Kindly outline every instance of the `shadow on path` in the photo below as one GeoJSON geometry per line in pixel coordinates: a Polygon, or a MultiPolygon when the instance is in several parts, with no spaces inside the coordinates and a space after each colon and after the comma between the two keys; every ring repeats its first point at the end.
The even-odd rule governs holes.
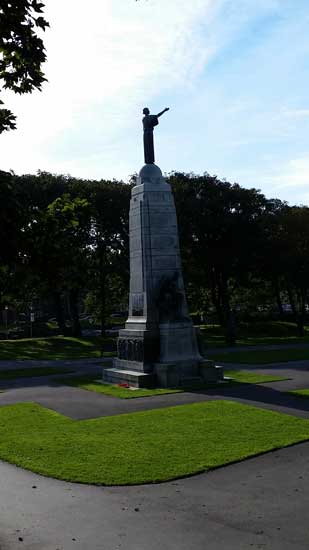
{"type": "Polygon", "coordinates": [[[206,396],[216,396],[216,398],[222,398],[226,399],[231,398],[239,400],[243,402],[250,402],[247,404],[258,403],[262,403],[274,410],[274,406],[279,409],[291,409],[290,413],[295,415],[297,410],[298,411],[306,414],[299,415],[309,417],[309,400],[303,399],[281,391],[277,390],[273,388],[260,385],[241,383],[236,383],[232,385],[222,388],[222,390],[217,388],[205,390],[197,390],[192,393],[202,394],[206,396]]]}

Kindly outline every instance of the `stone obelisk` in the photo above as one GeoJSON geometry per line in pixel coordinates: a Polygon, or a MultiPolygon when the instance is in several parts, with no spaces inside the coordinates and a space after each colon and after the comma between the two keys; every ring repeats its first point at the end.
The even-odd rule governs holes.
{"type": "Polygon", "coordinates": [[[146,107],[143,112],[145,166],[141,169],[135,186],[132,190],[130,209],[130,279],[129,314],[124,329],[120,330],[117,346],[118,353],[112,368],[103,370],[103,381],[115,383],[127,383],[135,387],[168,386],[178,386],[200,380],[214,381],[223,377],[222,369],[216,367],[212,361],[208,361],[200,355],[194,326],[188,312],[182,275],[177,223],[175,205],[170,185],[165,180],[159,167],[154,164],[153,127],[158,124],[158,119],[167,109],[156,115],[151,115],[146,107]]]}

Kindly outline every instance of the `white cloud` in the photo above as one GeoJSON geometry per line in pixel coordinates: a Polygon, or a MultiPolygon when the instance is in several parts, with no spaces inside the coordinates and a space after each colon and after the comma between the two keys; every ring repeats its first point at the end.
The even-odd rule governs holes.
{"type": "Polygon", "coordinates": [[[303,156],[293,159],[291,159],[281,166],[279,166],[270,174],[261,178],[261,181],[266,184],[272,184],[275,189],[280,189],[291,188],[291,189],[305,186],[309,186],[309,153],[303,156]]]}
{"type": "Polygon", "coordinates": [[[282,113],[283,115],[290,118],[303,119],[309,117],[309,109],[286,109],[282,111],[282,113]]]}
{"type": "Polygon", "coordinates": [[[132,0],[93,0],[86,9],[82,0],[55,0],[46,3],[46,18],[51,24],[44,36],[48,57],[45,70],[48,81],[43,87],[42,93],[35,93],[30,96],[14,96],[9,93],[4,94],[7,105],[18,115],[18,130],[0,137],[4,162],[1,168],[29,171],[54,165],[61,169],[61,163],[55,156],[62,155],[62,140],[66,141],[63,154],[68,156],[64,163],[74,166],[74,156],[77,168],[80,158],[70,149],[70,141],[83,140],[87,149],[87,141],[97,134],[107,148],[119,131],[124,131],[140,113],[143,104],[159,93],[190,81],[202,70],[211,51],[202,44],[196,31],[200,21],[206,22],[218,0],[193,0],[189,3],[178,0],[168,3],[163,0],[136,2],[132,0]]]}
{"type": "MultiPolygon", "coordinates": [[[[21,97],[6,93],[7,104],[18,116],[18,130],[0,135],[1,169],[13,168],[17,172],[33,172],[40,169],[86,177],[125,177],[138,168],[142,159],[140,110],[146,104],[154,110],[165,107],[165,101],[172,101],[168,122],[157,146],[163,169],[213,169],[230,179],[233,174],[247,173],[253,180],[261,168],[261,159],[268,151],[271,156],[275,143],[286,143],[289,138],[295,145],[291,156],[297,157],[297,150],[305,150],[296,145],[300,126],[307,124],[308,112],[305,101],[289,101],[280,95],[288,89],[284,76],[290,73],[303,48],[302,42],[297,46],[299,31],[298,19],[291,20],[296,30],[291,36],[279,29],[275,38],[270,34],[261,39],[256,27],[264,32],[264,23],[279,15],[289,29],[291,10],[285,10],[290,0],[211,0],[139,0],[93,0],[86,5],[80,0],[49,0],[46,4],[46,17],[52,26],[44,35],[48,57],[46,72],[49,82],[44,85],[43,92],[21,97]],[[207,63],[219,59],[219,72],[214,62],[206,72],[207,63]],[[291,45],[282,49],[282,41],[291,45]]],[[[298,175],[295,181],[305,181],[305,170],[291,161],[266,175],[263,180],[278,185],[289,181],[281,178],[298,175]]]]}

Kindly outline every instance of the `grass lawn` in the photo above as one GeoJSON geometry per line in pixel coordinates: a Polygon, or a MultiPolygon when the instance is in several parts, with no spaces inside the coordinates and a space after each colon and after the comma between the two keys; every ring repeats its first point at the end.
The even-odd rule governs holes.
{"type": "Polygon", "coordinates": [[[98,375],[94,376],[84,376],[76,378],[62,378],[58,380],[58,382],[75,387],[108,395],[125,399],[144,397],[181,392],[183,390],[175,389],[167,389],[163,388],[149,389],[138,389],[134,390],[116,385],[106,384],[95,381],[98,379],[98,375]]]}
{"type": "MultiPolygon", "coordinates": [[[[84,338],[78,338],[58,336],[52,337],[0,341],[0,359],[16,359],[20,360],[31,359],[67,359],[92,358],[100,357],[100,347],[102,341],[100,337],[84,338]]],[[[109,344],[113,341],[108,337],[104,344],[109,344]]],[[[110,356],[111,352],[105,352],[103,356],[110,356]]]]}
{"type": "MultiPolygon", "coordinates": [[[[96,381],[99,376],[88,375],[75,378],[61,378],[57,379],[57,382],[79,388],[125,399],[129,399],[141,397],[145,397],[190,391],[194,391],[210,389],[217,387],[225,387],[221,384],[206,384],[189,387],[173,389],[166,388],[144,389],[139,389],[133,390],[129,388],[121,387],[117,385],[105,384],[96,381]]],[[[229,381],[228,385],[232,384],[234,381],[244,383],[251,383],[255,384],[276,381],[286,380],[286,378],[270,375],[259,374],[243,371],[225,371],[225,375],[234,379],[229,381]]]]}
{"type": "Polygon", "coordinates": [[[231,378],[236,381],[242,383],[248,383],[255,384],[271,382],[288,380],[288,378],[277,376],[272,375],[260,374],[252,372],[244,371],[224,370],[224,375],[231,378]]]}
{"type": "Polygon", "coordinates": [[[207,358],[218,361],[235,363],[254,364],[265,364],[279,362],[284,362],[302,360],[309,360],[309,349],[287,349],[281,350],[257,350],[233,352],[211,352],[207,353],[207,358]]]}
{"type": "Polygon", "coordinates": [[[137,484],[162,481],[198,473],[271,450],[309,439],[309,422],[306,420],[233,402],[213,401],[130,414],[80,421],[74,421],[57,413],[33,403],[24,403],[0,408],[0,459],[44,475],[71,481],[98,484],[114,485],[137,484]]]}
{"type": "MultiPolygon", "coordinates": [[[[280,344],[281,345],[286,345],[287,347],[291,344],[309,344],[309,336],[307,335],[303,337],[291,336],[283,336],[285,337],[277,336],[261,336],[243,337],[237,338],[236,343],[237,346],[263,346],[280,344]]],[[[208,348],[210,349],[214,347],[223,348],[230,347],[226,344],[224,336],[214,336],[208,337],[208,335],[205,339],[206,350],[208,348]]]]}
{"type": "MultiPolygon", "coordinates": [[[[260,345],[283,344],[287,345],[301,343],[309,343],[309,326],[304,326],[305,334],[302,338],[297,335],[297,331],[295,323],[287,321],[255,321],[257,322],[245,323],[241,322],[237,324],[237,345],[243,346],[254,345],[260,345]]],[[[219,325],[201,325],[200,328],[207,347],[227,347],[223,328],[219,325]]]]}
{"type": "Polygon", "coordinates": [[[295,395],[301,397],[305,398],[309,398],[309,389],[302,389],[300,390],[292,390],[288,392],[287,393],[295,395]]]}
{"type": "Polygon", "coordinates": [[[52,374],[68,373],[75,372],[68,369],[53,367],[35,367],[33,368],[16,369],[8,370],[0,370],[0,380],[7,380],[21,378],[54,375],[52,374]]]}

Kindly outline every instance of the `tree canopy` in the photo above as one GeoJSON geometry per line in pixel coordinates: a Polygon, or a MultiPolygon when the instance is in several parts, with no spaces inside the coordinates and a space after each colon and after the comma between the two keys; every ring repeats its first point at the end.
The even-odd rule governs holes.
{"type": "MultiPolygon", "coordinates": [[[[41,68],[46,58],[45,48],[42,40],[38,35],[39,29],[44,31],[49,24],[42,15],[44,4],[37,0],[13,0],[9,2],[0,0],[0,79],[3,89],[7,89],[19,94],[30,93],[35,89],[40,90],[45,78],[41,68]]],[[[16,128],[16,116],[8,109],[0,107],[0,133],[16,128]]],[[[4,101],[0,100],[0,106],[4,101]]]]}
{"type": "MultiPolygon", "coordinates": [[[[80,332],[79,311],[86,311],[96,319],[104,333],[107,316],[121,304],[126,304],[129,278],[129,252],[128,223],[131,186],[121,182],[84,180],[42,172],[37,175],[18,176],[0,171],[0,226],[2,238],[0,245],[0,310],[8,303],[14,307],[20,302],[29,303],[36,300],[40,303],[48,301],[62,332],[67,331],[64,307],[70,319],[72,329],[77,336],[80,332]]],[[[276,317],[286,315],[287,309],[302,335],[309,302],[309,208],[304,206],[291,206],[277,199],[268,199],[256,189],[246,189],[206,174],[201,175],[174,173],[167,179],[173,188],[178,219],[182,262],[190,309],[217,320],[228,333],[233,311],[244,319],[264,311],[272,312],[276,317]]]]}

